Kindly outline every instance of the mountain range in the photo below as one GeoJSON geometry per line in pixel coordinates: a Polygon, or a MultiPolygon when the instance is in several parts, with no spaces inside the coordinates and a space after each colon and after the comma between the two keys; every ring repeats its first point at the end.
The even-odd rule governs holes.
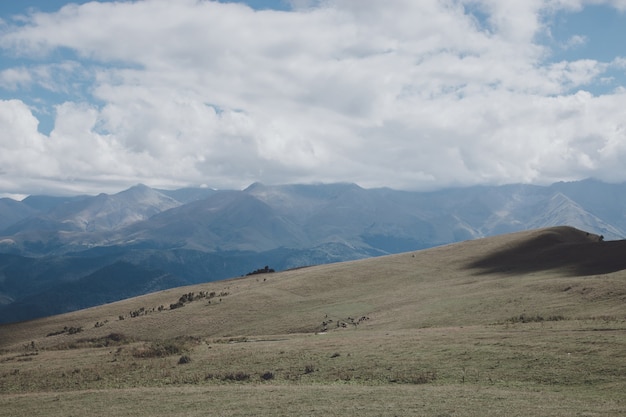
{"type": "Polygon", "coordinates": [[[524,185],[484,186],[427,192],[396,191],[388,188],[366,189],[349,183],[269,186],[256,183],[243,190],[215,190],[208,188],[161,190],[139,185],[113,195],[60,197],[52,196],[30,196],[21,201],[0,198],[0,322],[20,321],[74,310],[175,286],[213,281],[245,274],[268,265],[277,270],[399,253],[489,236],[552,226],[567,225],[603,236],[607,240],[622,239],[626,234],[626,184],[609,184],[590,179],[547,186],[524,185]]]}

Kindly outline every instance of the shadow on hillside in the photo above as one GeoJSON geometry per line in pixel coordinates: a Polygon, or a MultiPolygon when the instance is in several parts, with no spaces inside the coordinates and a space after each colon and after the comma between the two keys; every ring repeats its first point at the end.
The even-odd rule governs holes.
{"type": "Polygon", "coordinates": [[[505,249],[491,253],[469,264],[468,268],[477,270],[476,275],[489,274],[516,274],[558,269],[575,276],[584,276],[610,273],[626,269],[626,240],[614,241],[599,241],[595,235],[583,234],[584,238],[568,236],[551,232],[541,234],[528,240],[513,245],[505,249]]]}

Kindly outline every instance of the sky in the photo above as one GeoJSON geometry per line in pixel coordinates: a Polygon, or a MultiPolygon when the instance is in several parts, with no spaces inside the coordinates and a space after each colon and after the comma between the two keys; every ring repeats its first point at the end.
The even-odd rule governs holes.
{"type": "Polygon", "coordinates": [[[245,1],[165,0],[104,1],[0,0],[0,196],[91,194],[117,192],[139,183],[166,189],[201,186],[223,189],[241,189],[256,181],[268,184],[352,182],[367,188],[382,187],[411,190],[518,183],[539,184],[594,178],[609,182],[626,182],[626,0],[251,0],[245,1]]]}

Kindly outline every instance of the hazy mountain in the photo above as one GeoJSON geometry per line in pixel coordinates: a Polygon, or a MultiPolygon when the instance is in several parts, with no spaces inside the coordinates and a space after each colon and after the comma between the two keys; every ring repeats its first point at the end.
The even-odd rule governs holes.
{"type": "MultiPolygon", "coordinates": [[[[589,180],[574,183],[560,183],[547,187],[525,185],[485,186],[427,192],[405,192],[386,188],[364,189],[354,184],[328,184],[267,186],[257,183],[244,190],[185,189],[166,192],[139,185],[113,195],[102,194],[90,197],[62,198],[30,197],[21,202],[6,199],[0,200],[5,228],[0,234],[0,262],[0,301],[6,311],[33,296],[58,300],[41,305],[56,306],[61,298],[56,296],[59,286],[81,281],[83,286],[96,288],[93,280],[80,280],[119,262],[131,265],[141,271],[157,271],[170,277],[163,282],[197,283],[241,275],[266,265],[279,270],[409,251],[466,240],[549,226],[566,225],[603,235],[608,241],[626,236],[626,184],[607,184],[589,180]]],[[[90,298],[86,289],[82,306],[93,305],[120,294],[106,287],[90,298]]],[[[19,318],[29,318],[22,306],[19,318]]],[[[51,312],[40,308],[37,314],[45,315],[51,312]]],[[[103,280],[107,274],[96,274],[103,280]]]]}
{"type": "Polygon", "coordinates": [[[563,194],[559,192],[551,196],[549,200],[544,201],[533,211],[537,214],[525,225],[530,228],[538,228],[561,225],[565,224],[570,226],[593,231],[602,235],[610,239],[618,239],[623,235],[622,231],[585,210],[571,199],[563,194]]]}
{"type": "Polygon", "coordinates": [[[213,252],[234,250],[262,252],[280,247],[300,247],[307,238],[296,225],[291,222],[287,216],[283,216],[267,204],[245,192],[237,191],[221,191],[213,194],[206,199],[192,202],[156,215],[149,219],[120,230],[115,241],[118,244],[135,244],[140,243],[158,247],[182,247],[213,252]]]}
{"type": "Polygon", "coordinates": [[[208,197],[212,194],[216,192],[216,190],[209,188],[181,188],[183,189],[171,190],[155,189],[160,193],[172,198],[177,201],[183,204],[189,203],[195,201],[204,199],[208,197]]]}
{"type": "Polygon", "coordinates": [[[100,194],[93,197],[85,197],[77,199],[56,200],[36,199],[37,204],[32,205],[32,199],[29,203],[33,207],[38,207],[48,210],[20,220],[5,229],[2,234],[8,237],[4,242],[7,249],[19,253],[57,253],[56,249],[65,246],[71,251],[77,244],[81,247],[97,244],[101,240],[93,238],[100,232],[115,230],[148,218],[164,210],[181,205],[181,203],[144,185],[138,185],[114,195],[100,194]]]}
{"type": "Polygon", "coordinates": [[[113,230],[148,218],[160,212],[180,205],[181,203],[144,185],[138,185],[114,195],[101,194],[93,198],[63,204],[54,209],[48,216],[65,224],[71,224],[74,229],[80,231],[93,232],[113,230]]]}
{"type": "Polygon", "coordinates": [[[16,201],[9,198],[0,198],[0,231],[15,223],[38,212],[22,202],[16,201]]]}
{"type": "Polygon", "coordinates": [[[38,212],[46,213],[52,210],[58,206],[65,203],[78,201],[89,198],[91,197],[86,195],[76,196],[67,196],[63,197],[59,196],[32,195],[25,198],[22,202],[38,212]]]}
{"type": "Polygon", "coordinates": [[[552,190],[556,190],[567,196],[589,212],[616,228],[620,231],[620,236],[625,236],[624,232],[626,229],[626,183],[616,184],[609,184],[591,179],[575,182],[562,182],[554,184],[548,189],[552,190]]]}

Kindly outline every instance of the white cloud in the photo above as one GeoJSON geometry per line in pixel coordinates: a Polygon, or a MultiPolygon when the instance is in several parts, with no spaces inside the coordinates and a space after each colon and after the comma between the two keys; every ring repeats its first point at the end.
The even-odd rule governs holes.
{"type": "Polygon", "coordinates": [[[9,90],[14,91],[20,88],[30,85],[32,80],[31,75],[27,69],[23,68],[9,68],[0,72],[0,87],[9,90]]]}
{"type": "Polygon", "coordinates": [[[571,37],[570,37],[567,42],[564,46],[567,49],[571,48],[575,48],[586,44],[588,41],[587,36],[575,35],[571,37]]]}
{"type": "Polygon", "coordinates": [[[626,181],[626,170],[619,162],[626,154],[623,124],[626,95],[622,92],[596,97],[582,91],[587,84],[600,80],[609,67],[618,69],[624,58],[608,63],[586,60],[545,64],[546,47],[536,43],[536,34],[548,29],[541,15],[555,9],[584,7],[580,0],[506,2],[491,0],[395,0],[391,2],[338,0],[294,3],[294,12],[255,11],[243,5],[191,0],[147,0],[130,2],[69,5],[54,14],[33,14],[27,23],[5,30],[0,36],[0,46],[34,61],[34,66],[4,69],[0,74],[0,87],[10,90],[33,84],[71,97],[56,105],[56,122],[49,136],[40,135],[31,110],[20,100],[1,102],[6,116],[0,118],[0,158],[5,175],[0,176],[0,189],[18,194],[44,186],[54,190],[111,191],[139,182],[163,187],[205,183],[217,187],[243,187],[252,182],[356,181],[365,186],[384,185],[401,188],[426,188],[483,183],[544,182],[590,176],[626,181]],[[464,7],[478,7],[488,14],[489,28],[482,27],[464,7]],[[71,58],[54,59],[58,49],[74,51],[71,58]]]}

